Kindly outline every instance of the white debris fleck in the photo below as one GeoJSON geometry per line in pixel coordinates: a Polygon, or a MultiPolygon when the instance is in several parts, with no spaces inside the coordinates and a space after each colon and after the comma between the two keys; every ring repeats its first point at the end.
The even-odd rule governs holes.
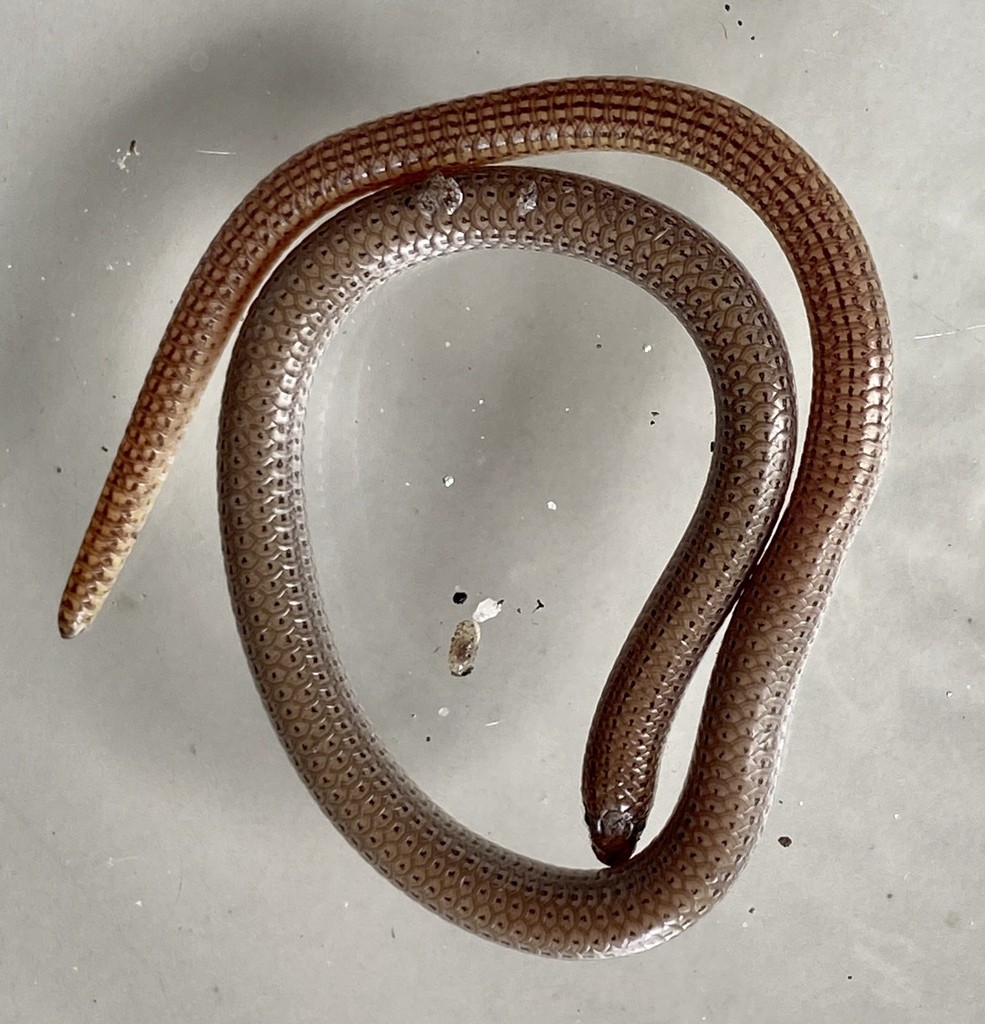
{"type": "Polygon", "coordinates": [[[449,475],[445,475],[443,478],[443,483],[446,488],[451,487],[455,481],[453,476],[449,475]]]}
{"type": "Polygon", "coordinates": [[[650,353],[652,350],[652,345],[650,344],[645,344],[643,347],[643,352],[646,353],[650,353]]]}
{"type": "Polygon", "coordinates": [[[535,209],[537,205],[538,195],[537,184],[533,180],[524,184],[520,190],[517,199],[517,212],[522,216],[530,212],[535,209]]]}
{"type": "Polygon", "coordinates": [[[498,600],[487,598],[479,602],[472,616],[473,621],[477,623],[481,623],[489,620],[499,615],[502,609],[504,602],[503,598],[498,600]]]}
{"type": "Polygon", "coordinates": [[[136,147],[136,140],[131,140],[129,147],[125,150],[117,148],[114,161],[120,170],[129,173],[130,168],[127,165],[127,161],[131,158],[138,158],[140,154],[136,147]]]}
{"type": "Polygon", "coordinates": [[[449,177],[437,172],[424,182],[417,197],[416,203],[418,210],[426,215],[433,216],[441,210],[447,215],[453,214],[464,202],[464,195],[458,183],[453,177],[449,177]]]}
{"type": "Polygon", "coordinates": [[[552,501],[548,501],[547,506],[548,510],[556,511],[558,506],[557,506],[556,502],[552,501]]]}
{"type": "Polygon", "coordinates": [[[450,714],[450,710],[448,707],[444,706],[438,709],[438,715],[441,717],[446,717],[450,714]]]}

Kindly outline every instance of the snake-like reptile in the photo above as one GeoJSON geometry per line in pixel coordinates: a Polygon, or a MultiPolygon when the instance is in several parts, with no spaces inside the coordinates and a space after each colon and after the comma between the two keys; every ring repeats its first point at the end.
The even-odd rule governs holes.
{"type": "Polygon", "coordinates": [[[220,505],[230,590],[253,675],[280,738],[309,790],[346,838],[387,877],[428,908],[477,934],[531,953],[572,958],[614,956],[648,949],[680,933],[720,900],[748,859],[770,804],[795,686],[846,549],[872,499],[885,456],[890,419],[891,345],[885,301],[866,242],[846,202],[816,163],[775,125],[729,99],[690,86],[644,79],[596,78],[539,83],[417,109],[330,136],[280,165],[242,201],[210,245],[183,293],[146,379],[63,595],[58,625],[63,636],[77,636],[97,614],[141,528],[217,359],[262,284],[276,267],[240,334],[227,380],[220,432],[220,505]],[[498,847],[455,822],[424,795],[390,758],[350,693],[318,594],[305,523],[301,460],[304,404],[315,362],[331,330],[365,291],[400,268],[440,252],[486,245],[549,249],[592,260],[634,279],[670,305],[703,346],[720,421],[711,472],[690,528],[628,636],[598,706],[586,753],[583,789],[593,847],[609,868],[576,870],[545,865],[498,847]],[[791,263],[806,306],[815,360],[806,443],[787,507],[774,528],[789,470],[793,410],[787,359],[765,302],[732,258],[691,223],[643,198],[576,176],[479,167],[519,157],[576,149],[619,149],[660,155],[705,171],[744,199],[773,232],[791,263]],[[649,807],[662,737],[697,658],[735,603],[710,682],[690,769],[675,811],[646,849],[632,855],[649,807]],[[385,189],[328,222],[280,264],[302,234],[346,202],[385,189]]]}

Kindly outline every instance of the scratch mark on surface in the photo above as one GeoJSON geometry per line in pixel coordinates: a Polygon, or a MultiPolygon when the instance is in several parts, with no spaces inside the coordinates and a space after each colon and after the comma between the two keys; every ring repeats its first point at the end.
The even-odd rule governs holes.
{"type": "Polygon", "coordinates": [[[964,327],[951,329],[939,332],[914,336],[914,340],[926,340],[952,336],[959,334],[978,330],[985,329],[985,323],[975,324],[964,327]]]}
{"type": "Polygon", "coordinates": [[[237,153],[233,151],[210,150],[202,149],[196,149],[195,152],[204,155],[231,156],[237,155],[237,153]]]}
{"type": "Polygon", "coordinates": [[[138,859],[138,855],[127,855],[119,857],[108,857],[106,861],[106,866],[112,868],[121,863],[138,859]]]}

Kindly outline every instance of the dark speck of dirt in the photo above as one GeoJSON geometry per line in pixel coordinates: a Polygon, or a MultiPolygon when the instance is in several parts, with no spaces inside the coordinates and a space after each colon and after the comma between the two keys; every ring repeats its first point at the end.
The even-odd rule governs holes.
{"type": "Polygon", "coordinates": [[[107,453],[108,453],[108,448],[105,446],[100,446],[102,452],[107,453]]]}
{"type": "Polygon", "coordinates": [[[785,835],[779,837],[778,841],[781,846],[785,848],[789,848],[792,845],[793,841],[791,837],[785,835]]]}
{"type": "Polygon", "coordinates": [[[55,467],[57,475],[62,473],[62,467],[60,466],[55,467]]]}
{"type": "Polygon", "coordinates": [[[456,591],[453,595],[452,601],[457,605],[461,605],[466,601],[468,596],[466,592],[462,591],[456,591]]]}
{"type": "Polygon", "coordinates": [[[536,605],[534,611],[539,610],[545,607],[544,603],[539,599],[537,599],[536,605]]]}

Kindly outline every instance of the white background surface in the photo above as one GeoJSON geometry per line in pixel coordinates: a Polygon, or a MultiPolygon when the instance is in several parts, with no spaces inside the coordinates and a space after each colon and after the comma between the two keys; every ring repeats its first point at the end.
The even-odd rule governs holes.
{"type": "MultiPolygon", "coordinates": [[[[7,0],[0,15],[0,416],[0,531],[3,681],[0,741],[0,1021],[385,1021],[974,1021],[982,1000],[985,737],[981,675],[983,518],[981,346],[985,340],[983,141],[985,13],[978,3],[632,2],[566,4],[259,2],[42,4],[7,0]],[[587,965],[544,962],[481,942],[425,913],[384,882],[340,841],[293,775],[256,700],[227,606],[214,508],[213,453],[218,387],[213,387],[136,554],[92,634],[68,644],[54,630],[58,594],[150,356],[181,288],[224,216],[266,171],[315,138],[398,109],[524,81],[591,73],[637,74],[692,82],[733,96],[780,124],[814,154],[847,196],[871,244],[886,287],[897,340],[897,424],[886,481],[850,557],[801,687],[775,808],[749,869],[716,913],[670,946],[624,961],[587,965]],[[134,138],[140,156],[115,163],[134,138]]],[[[469,825],[541,858],[588,865],[577,792],[581,749],[597,691],[631,621],[687,518],[706,469],[712,406],[699,361],[676,324],[629,285],[566,260],[481,253],[405,275],[360,310],[322,372],[311,418],[309,464],[324,581],[350,674],[381,732],[419,781],[469,825]],[[443,667],[458,585],[477,598],[505,597],[506,612],[486,627],[477,671],[454,681],[443,667]]],[[[734,197],[690,171],[641,158],[605,155],[555,161],[639,188],[699,219],[742,256],[769,293],[802,369],[810,370],[804,324],[791,276],[772,241],[734,197]]],[[[661,809],[681,776],[690,718],[668,761],[661,809]]]]}

